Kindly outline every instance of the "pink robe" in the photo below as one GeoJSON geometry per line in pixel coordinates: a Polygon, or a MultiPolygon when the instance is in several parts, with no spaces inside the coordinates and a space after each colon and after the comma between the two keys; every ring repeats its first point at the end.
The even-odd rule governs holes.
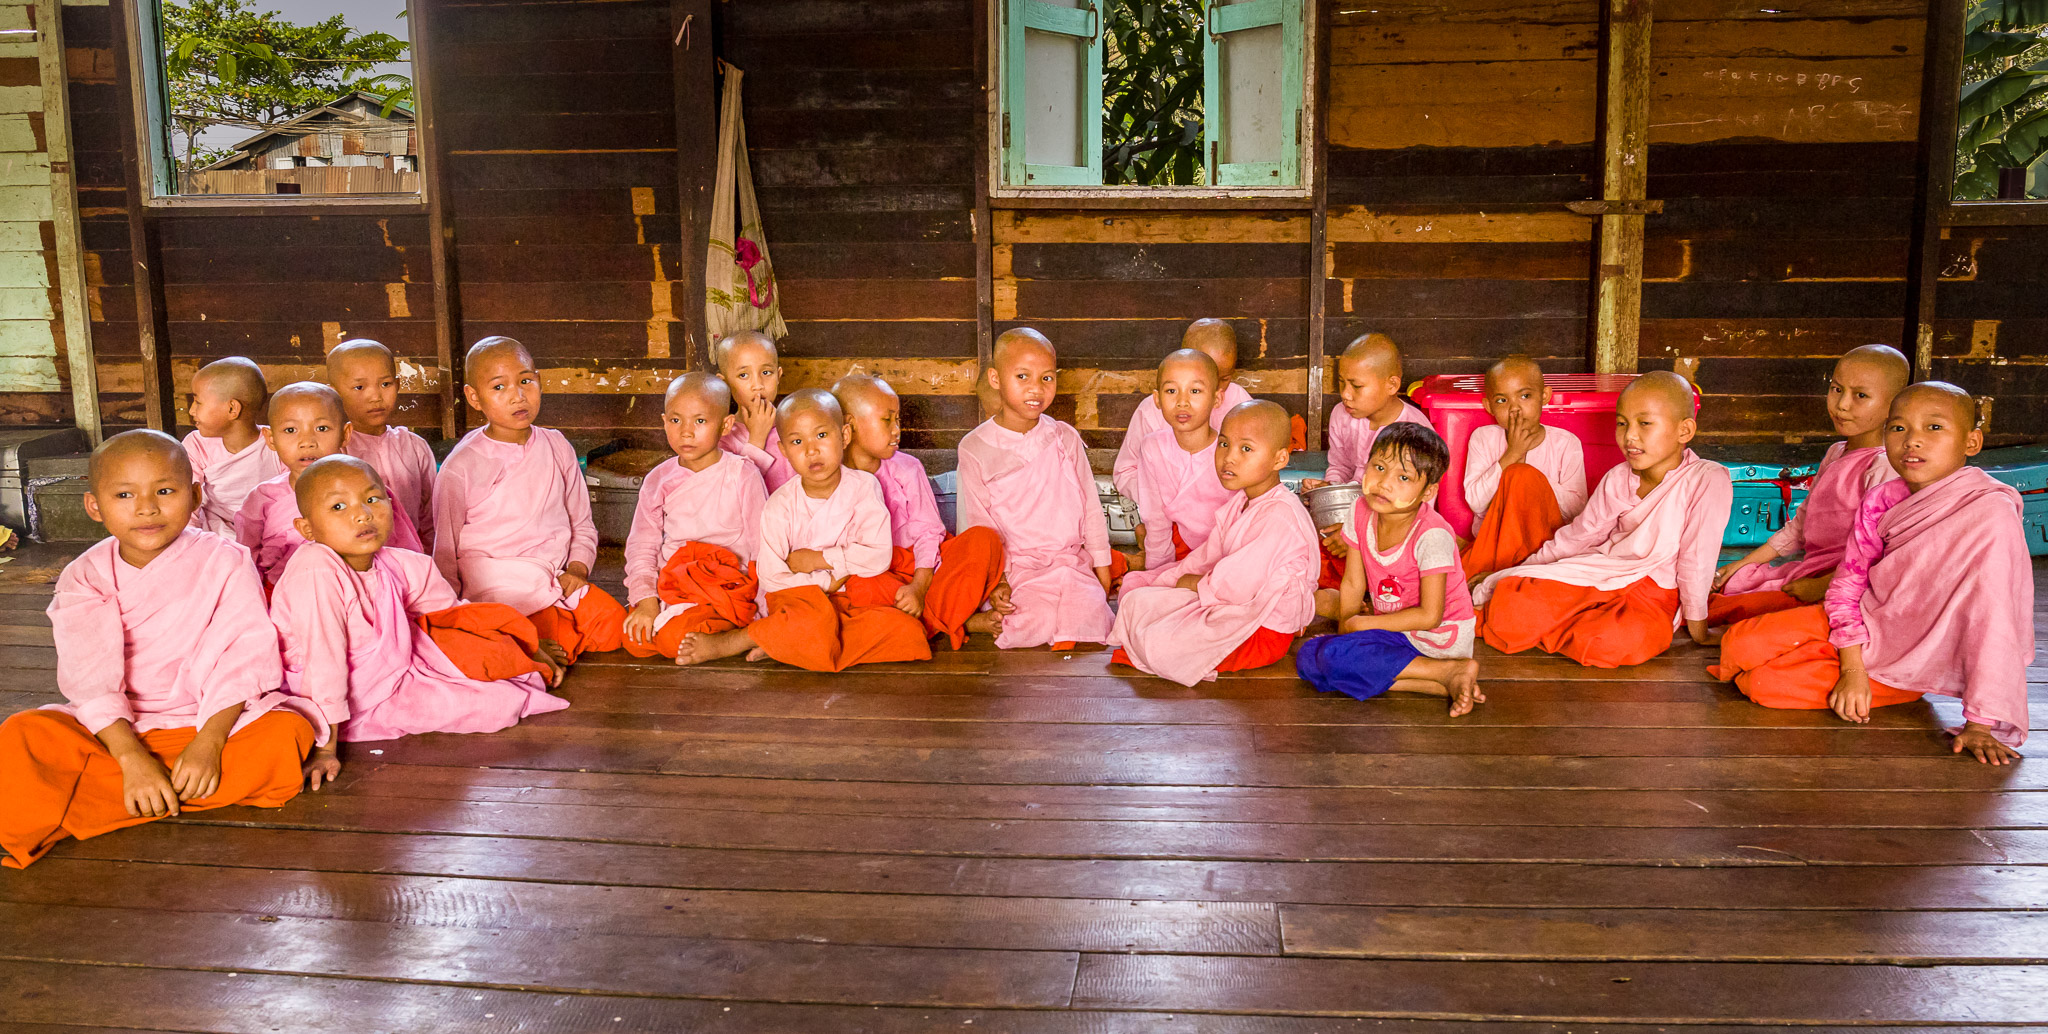
{"type": "Polygon", "coordinates": [[[1583,511],[1523,564],[1492,573],[1473,595],[1475,603],[1485,604],[1501,579],[1509,576],[1542,579],[1606,591],[1622,589],[1647,576],[1664,589],[1676,589],[1681,607],[1675,621],[1705,620],[1721,543],[1732,502],[1732,483],[1726,468],[1686,450],[1680,465],[1668,473],[1648,497],[1636,498],[1641,477],[1624,463],[1608,470],[1583,511]]]}
{"type": "Polygon", "coordinates": [[[564,600],[558,580],[570,563],[579,562],[594,569],[598,542],[587,486],[573,447],[558,430],[535,425],[525,443],[516,445],[491,439],[482,427],[466,435],[444,462],[435,486],[434,505],[436,536],[432,555],[442,574],[462,597],[476,601],[503,603],[528,616],[558,603],[573,608],[579,600],[564,600]]]}
{"type": "Polygon", "coordinates": [[[401,426],[388,426],[381,435],[372,435],[351,429],[345,451],[371,465],[382,477],[396,507],[404,512],[411,521],[420,543],[431,543],[433,538],[432,498],[437,468],[432,448],[422,437],[401,426]]]}
{"type": "Polygon", "coordinates": [[[286,471],[275,451],[261,432],[268,429],[259,428],[259,437],[239,453],[229,453],[221,439],[204,437],[196,430],[185,436],[182,443],[202,491],[201,507],[192,514],[191,526],[233,537],[235,530],[235,518],[251,491],[259,484],[286,471]]]}
{"type": "MultiPolygon", "coordinates": [[[[1369,420],[1353,416],[1340,402],[1331,412],[1326,432],[1327,464],[1324,480],[1333,483],[1359,482],[1376,436],[1386,425],[1375,427],[1369,420]]],[[[1428,418],[1421,410],[1403,400],[1400,415],[1388,423],[1409,422],[1430,426],[1428,418]]]]}
{"type": "Polygon", "coordinates": [[[317,710],[280,691],[285,682],[276,633],[266,613],[262,590],[245,547],[214,533],[189,528],[147,566],[137,569],[120,558],[116,539],[100,539],[63,569],[48,609],[57,656],[57,683],[68,702],[47,708],[68,714],[95,735],[121,718],[129,720],[138,734],[158,730],[201,726],[216,713],[239,704],[243,709],[233,728],[238,731],[272,709],[283,708],[304,715],[324,743],[329,730],[317,710]]]}
{"type": "Polygon", "coordinates": [[[890,516],[893,546],[911,551],[916,568],[937,569],[946,531],[926,469],[916,457],[899,450],[883,461],[876,472],[890,516]]]}
{"type": "Polygon", "coordinates": [[[722,437],[719,443],[720,448],[741,456],[753,463],[761,475],[769,492],[773,492],[795,476],[794,470],[782,451],[778,435],[772,433],[764,448],[752,444],[745,427],[736,421],[733,430],[722,437]]]}
{"type": "MultiPolygon", "coordinates": [[[[1113,483],[1117,493],[1135,502],[1143,501],[1138,493],[1142,491],[1138,481],[1139,449],[1142,443],[1154,434],[1171,430],[1158,403],[1156,394],[1148,394],[1133,412],[1113,466],[1113,483]]],[[[1235,382],[1225,382],[1220,396],[1213,407],[1209,419],[1212,429],[1219,430],[1229,411],[1237,405],[1253,400],[1249,392],[1235,382]]]]}
{"type": "Polygon", "coordinates": [[[1293,634],[1314,620],[1314,590],[1320,559],[1319,536],[1306,508],[1295,493],[1277,487],[1248,502],[1242,491],[1230,493],[1215,515],[1214,532],[1184,560],[1158,568],[1126,573],[1110,643],[1123,649],[1139,669],[1189,686],[1215,675],[1216,665],[1261,627],[1293,634]],[[1203,576],[1196,590],[1179,589],[1175,583],[1186,573],[1203,576]]]}
{"type": "Polygon", "coordinates": [[[1766,543],[1782,558],[1796,558],[1780,564],[1753,564],[1734,573],[1721,591],[1727,595],[1783,589],[1794,580],[1828,574],[1840,563],[1857,509],[1869,491],[1898,477],[1880,446],[1848,452],[1846,442],[1836,442],[1826,453],[1797,514],[1766,543]]]}
{"type": "Polygon", "coordinates": [[[799,480],[792,480],[770,494],[760,517],[760,549],[755,566],[764,595],[812,584],[829,594],[836,583],[850,577],[874,577],[890,569],[893,550],[889,513],[877,477],[850,467],[842,467],[840,483],[828,499],[810,499],[799,480]],[[831,570],[799,574],[789,570],[787,555],[794,549],[820,550],[831,570]]]}
{"type": "MultiPolygon", "coordinates": [[[[1554,494],[1563,520],[1569,522],[1584,509],[1588,496],[1583,445],[1571,432],[1544,424],[1544,440],[1522,460],[1544,475],[1554,494]]],[[[1497,491],[1503,474],[1500,461],[1506,452],[1506,432],[1499,424],[1488,424],[1475,429],[1470,437],[1463,481],[1464,497],[1473,513],[1472,526],[1477,529],[1497,491]]]]}
{"type": "Polygon", "coordinates": [[[1213,446],[1190,454],[1180,446],[1170,428],[1148,437],[1140,446],[1138,475],[1140,519],[1145,528],[1145,567],[1154,569],[1176,562],[1173,529],[1178,528],[1184,543],[1192,552],[1206,541],[1214,528],[1219,509],[1232,493],[1221,485],[1216,468],[1217,451],[1213,446]]]}
{"type": "MultiPolygon", "coordinates": [[[[2034,656],[2033,584],[2019,493],[1978,468],[1968,467],[1896,502],[1877,519],[1874,539],[1882,554],[1868,556],[1867,533],[1852,536],[1840,574],[1826,595],[1835,646],[1862,645],[1865,669],[1873,680],[1899,689],[1960,697],[1966,720],[1988,725],[1998,740],[2016,748],[2026,740],[2028,727],[2027,668],[2034,656]],[[1836,615],[1844,606],[1860,611],[1861,627],[1836,615]]],[[[1887,497],[1897,489],[1884,486],[1887,497]]]]}
{"type": "MultiPolygon", "coordinates": [[[[661,571],[679,547],[691,541],[714,545],[733,551],[742,566],[753,561],[758,551],[761,517],[767,494],[758,470],[741,456],[721,450],[718,461],[702,472],[692,472],[672,458],[656,466],[643,479],[624,553],[627,606],[656,597],[661,571]]],[[[688,602],[663,606],[656,619],[656,629],[698,604],[688,602]]]]}
{"type": "MultiPolygon", "coordinates": [[[[294,521],[301,515],[287,471],[259,485],[252,491],[236,519],[234,536],[250,551],[266,585],[275,585],[291,556],[310,541],[297,531],[294,521]]],[[[394,505],[394,523],[386,545],[420,552],[423,548],[414,526],[404,510],[394,505]]]]}
{"type": "Polygon", "coordinates": [[[996,645],[1006,650],[1062,642],[1105,642],[1115,619],[1094,569],[1112,564],[1107,522],[1081,437],[1071,426],[1043,415],[1030,431],[1018,434],[988,419],[968,434],[959,447],[958,489],[959,527],[990,526],[1003,539],[1013,612],[1003,618],[996,645]]]}
{"type": "Polygon", "coordinates": [[[374,555],[370,571],[356,572],[328,546],[314,545],[298,551],[287,564],[272,601],[270,616],[282,641],[286,683],[293,694],[312,703],[328,723],[341,725],[341,740],[380,740],[427,732],[493,732],[528,716],[566,708],[569,702],[549,694],[540,675],[532,673],[485,683],[466,677],[413,618],[462,604],[427,556],[410,550],[384,548],[374,555]]]}

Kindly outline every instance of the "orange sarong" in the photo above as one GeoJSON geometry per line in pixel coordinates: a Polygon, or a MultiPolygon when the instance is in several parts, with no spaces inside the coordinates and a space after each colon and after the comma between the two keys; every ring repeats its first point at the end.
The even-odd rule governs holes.
{"type": "MultiPolygon", "coordinates": [[[[1215,671],[1222,673],[1253,669],[1269,665],[1286,656],[1294,640],[1293,635],[1261,626],[1222,660],[1218,662],[1215,671]]],[[[1111,663],[1135,668],[1124,649],[1118,647],[1111,656],[1111,663]]]]}
{"type": "Polygon", "coordinates": [[[844,592],[829,594],[812,584],[768,594],[766,614],[748,627],[755,644],[774,660],[813,671],[841,671],[855,664],[901,661],[930,660],[931,654],[923,623],[893,606],[855,606],[844,592]]]}
{"type": "MultiPolygon", "coordinates": [[[[7,789],[0,801],[0,866],[23,869],[68,836],[82,839],[155,820],[128,814],[124,801],[121,767],[102,743],[70,715],[48,709],[17,713],[0,724],[0,785],[7,789]]],[[[314,744],[315,730],[302,716],[288,711],[270,711],[230,736],[222,753],[220,786],[212,796],[179,804],[181,814],[238,804],[278,808],[298,794],[302,783],[301,764],[314,744]]],[[[168,770],[198,732],[194,727],[142,732],[142,743],[168,770]]]]}
{"type": "Polygon", "coordinates": [[[660,573],[655,591],[662,605],[694,604],[658,627],[650,643],[642,644],[621,638],[621,645],[630,655],[641,658],[662,657],[674,658],[684,637],[692,633],[719,633],[751,623],[756,615],[759,584],[752,564],[741,565],[737,554],[719,545],[688,541],[674,551],[660,573]]]}
{"type": "Polygon", "coordinates": [[[1609,668],[1640,664],[1670,647],[1679,606],[1677,590],[1660,587],[1647,576],[1619,590],[1599,590],[1546,579],[1512,576],[1501,579],[1481,618],[1480,630],[1486,642],[1504,653],[1517,653],[1533,648],[1567,657],[1589,667],[1609,668]]]}
{"type": "Polygon", "coordinates": [[[540,637],[532,622],[507,605],[495,603],[467,603],[416,618],[419,625],[466,677],[480,681],[498,681],[529,673],[549,674],[546,667],[533,659],[540,637]]]}
{"type": "Polygon", "coordinates": [[[527,616],[541,639],[555,641],[568,653],[568,662],[572,664],[585,653],[618,650],[622,644],[625,609],[615,598],[594,584],[590,585],[573,611],[554,604],[527,616]]]}
{"type": "MultiPolygon", "coordinates": [[[[1707,668],[1710,675],[1727,682],[1732,680],[1744,695],[1762,706],[1785,709],[1825,709],[1840,673],[1839,651],[1829,642],[1829,627],[1823,606],[1815,604],[1765,614],[1736,624],[1725,633],[1721,645],[1721,664],[1707,668]]],[[[1915,701],[1923,695],[1870,680],[1872,708],[1915,701]]]]}
{"type": "Polygon", "coordinates": [[[1480,522],[1473,529],[1473,539],[1462,555],[1463,570],[1468,580],[1521,564],[1547,542],[1564,523],[1554,490],[1543,473],[1527,463],[1516,463],[1503,470],[1498,489],[1480,522]]]}
{"type": "Polygon", "coordinates": [[[1800,607],[1805,605],[1794,596],[1779,590],[1765,590],[1729,595],[1715,593],[1710,597],[1708,623],[1710,627],[1726,627],[1756,617],[1800,607]]]}
{"type": "Polygon", "coordinates": [[[976,526],[947,539],[941,544],[939,562],[925,596],[923,611],[923,622],[928,635],[946,634],[954,649],[959,649],[966,639],[965,624],[982,605],[1001,581],[1005,563],[1004,547],[999,533],[987,526],[976,526]]]}
{"type": "Polygon", "coordinates": [[[840,590],[852,608],[895,607],[897,591],[914,580],[916,570],[914,556],[908,548],[893,547],[890,568],[875,576],[848,576],[840,590]]]}

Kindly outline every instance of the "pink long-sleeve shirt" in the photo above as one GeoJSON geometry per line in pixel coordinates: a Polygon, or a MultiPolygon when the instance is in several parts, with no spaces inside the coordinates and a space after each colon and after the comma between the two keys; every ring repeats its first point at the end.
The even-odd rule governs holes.
{"type": "Polygon", "coordinates": [[[925,466],[916,457],[899,450],[882,461],[876,472],[890,516],[894,546],[911,550],[916,568],[935,569],[939,561],[939,551],[947,533],[925,466]]]}
{"type": "Polygon", "coordinates": [[[1621,589],[1645,577],[1679,595],[1680,609],[1674,620],[1705,620],[1719,551],[1733,498],[1732,482],[1726,468],[1686,450],[1681,461],[1647,496],[1637,497],[1642,478],[1624,463],[1610,469],[1592,493],[1584,510],[1523,564],[1492,573],[1474,595],[1475,602],[1484,603],[1501,578],[1517,576],[1551,580],[1606,591],[1621,589]]]}
{"type": "MultiPolygon", "coordinates": [[[[1137,502],[1143,502],[1139,494],[1142,490],[1138,480],[1139,448],[1144,441],[1157,433],[1170,430],[1158,403],[1156,394],[1148,394],[1133,411],[1126,433],[1114,462],[1112,480],[1117,493],[1137,502]]],[[[1226,382],[1208,418],[1212,429],[1219,430],[1229,411],[1237,405],[1252,400],[1250,392],[1234,382],[1226,382]]]]}
{"type": "Polygon", "coordinates": [[[402,426],[387,426],[383,434],[371,435],[351,428],[345,450],[348,454],[364,460],[382,477],[395,505],[404,511],[411,521],[421,544],[431,545],[433,538],[432,499],[437,467],[431,446],[419,435],[402,426]]]}
{"type": "Polygon", "coordinates": [[[184,437],[182,443],[202,491],[201,507],[192,514],[191,526],[233,537],[235,530],[235,519],[254,487],[284,472],[284,467],[264,435],[268,428],[259,428],[259,437],[238,453],[228,452],[221,438],[206,438],[195,430],[184,437]]]}
{"type": "MultiPolygon", "coordinates": [[[[274,585],[291,557],[310,541],[297,530],[294,522],[302,515],[288,473],[282,473],[253,489],[236,519],[235,538],[249,549],[266,585],[274,585]]],[[[417,551],[424,549],[405,509],[394,506],[394,522],[386,545],[417,551]]]]}
{"type": "Polygon", "coordinates": [[[450,454],[437,479],[434,501],[436,537],[432,556],[443,575],[461,596],[475,601],[504,603],[528,615],[562,600],[558,579],[571,562],[594,567],[598,542],[588,490],[573,447],[557,429],[534,426],[526,442],[517,445],[490,438],[483,427],[469,433],[450,454]]]}
{"type": "Polygon", "coordinates": [[[73,560],[60,574],[48,609],[57,656],[57,683],[67,702],[49,708],[69,714],[95,735],[118,720],[129,720],[137,732],[200,726],[220,711],[240,704],[237,731],[270,710],[283,707],[308,718],[324,742],[327,727],[316,709],[295,702],[281,690],[284,680],[277,635],[269,620],[262,589],[246,548],[217,534],[188,528],[149,564],[138,569],[120,557],[116,539],[101,539],[73,560]]]}
{"type": "Polygon", "coordinates": [[[959,448],[958,491],[959,530],[985,525],[997,531],[1005,545],[1005,578],[1012,590],[1013,613],[1004,618],[996,643],[1005,650],[1065,641],[1104,642],[1115,619],[1094,569],[1111,564],[1107,520],[1081,437],[1071,426],[1043,415],[1026,433],[1006,429],[991,418],[965,436],[959,448]]]}
{"type": "Polygon", "coordinates": [[[782,451],[778,436],[772,433],[763,448],[752,444],[746,429],[736,421],[733,430],[721,437],[720,448],[741,456],[754,464],[771,493],[796,476],[792,466],[782,451]]]}
{"type": "MultiPolygon", "coordinates": [[[[1568,523],[1584,509],[1588,496],[1583,447],[1579,439],[1568,430],[1544,425],[1544,439],[1522,460],[1544,475],[1556,496],[1562,518],[1568,523]]],[[[1463,483],[1465,498],[1472,511],[1475,528],[1498,491],[1503,471],[1499,463],[1507,450],[1505,430],[1499,424],[1488,424],[1474,429],[1469,440],[1463,483]]]]}
{"type": "Polygon", "coordinates": [[[1830,626],[1830,642],[1838,648],[1865,645],[1870,639],[1861,604],[1869,584],[1871,566],[1884,556],[1884,545],[1878,526],[1885,514],[1911,494],[1905,481],[1893,479],[1866,493],[1854,514],[1843,554],[1823,600],[1830,626]]]}
{"type": "Polygon", "coordinates": [[[1333,408],[1326,431],[1327,465],[1324,480],[1333,483],[1347,483],[1359,481],[1373,444],[1380,430],[1393,423],[1410,422],[1430,426],[1427,416],[1416,407],[1403,400],[1400,414],[1385,425],[1374,426],[1368,419],[1354,416],[1341,402],[1333,408]]]}
{"type": "Polygon", "coordinates": [[[1213,446],[1190,453],[1180,447],[1171,429],[1154,434],[1140,445],[1138,472],[1140,518],[1144,527],[1145,567],[1162,567],[1176,561],[1172,530],[1178,526],[1183,542],[1192,550],[1206,541],[1214,529],[1219,507],[1232,493],[1221,485],[1216,468],[1217,451],[1213,446]]]}
{"type": "Polygon", "coordinates": [[[720,451],[718,461],[701,472],[692,472],[673,457],[656,466],[643,479],[624,552],[625,580],[629,607],[657,595],[660,573],[677,549],[689,541],[724,547],[736,555],[742,566],[755,560],[758,549],[762,512],[768,494],[756,467],[736,454],[720,451]]]}
{"type": "Polygon", "coordinates": [[[874,577],[889,569],[894,552],[888,511],[876,476],[843,466],[839,483],[829,498],[815,500],[806,493],[801,479],[794,479],[770,494],[762,512],[760,550],[755,565],[764,595],[812,584],[829,592],[835,583],[847,577],[874,577]],[[795,549],[820,550],[829,569],[802,574],[789,570],[787,555],[795,549]]]}

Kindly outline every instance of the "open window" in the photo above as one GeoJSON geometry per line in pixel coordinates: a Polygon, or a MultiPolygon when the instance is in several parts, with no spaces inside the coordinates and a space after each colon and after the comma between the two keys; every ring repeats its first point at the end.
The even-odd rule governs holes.
{"type": "Polygon", "coordinates": [[[134,0],[138,4],[130,44],[141,108],[136,128],[149,161],[146,177],[150,204],[204,203],[209,199],[247,203],[260,198],[367,200],[382,203],[416,201],[420,197],[421,145],[413,87],[410,20],[405,0],[134,0]]]}
{"type": "Polygon", "coordinates": [[[1302,157],[1310,134],[1307,0],[998,0],[996,46],[999,92],[996,133],[998,193],[1148,194],[1158,192],[1300,195],[1306,191],[1302,157]]]}
{"type": "Polygon", "coordinates": [[[1957,108],[1958,133],[1953,201],[2015,201],[2048,200],[2048,3],[2041,0],[1969,0],[1964,9],[1962,79],[1957,108]]]}

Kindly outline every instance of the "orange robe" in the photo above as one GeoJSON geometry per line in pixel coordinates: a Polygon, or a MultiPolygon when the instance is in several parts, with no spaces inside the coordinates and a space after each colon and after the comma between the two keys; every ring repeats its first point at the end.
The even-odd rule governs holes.
{"type": "Polygon", "coordinates": [[[566,605],[568,601],[547,606],[527,616],[541,639],[552,640],[561,645],[568,655],[568,663],[574,663],[586,653],[616,650],[621,647],[625,609],[614,597],[594,584],[588,584],[576,595],[573,609],[566,605]]]}
{"type": "Polygon", "coordinates": [[[774,660],[815,671],[838,671],[855,664],[930,659],[930,647],[923,623],[893,606],[895,589],[907,582],[914,567],[911,551],[893,546],[889,514],[877,476],[846,466],[832,495],[822,500],[807,497],[802,480],[792,479],[770,495],[762,512],[760,550],[755,564],[767,593],[765,614],[748,627],[756,645],[774,660]],[[788,567],[787,556],[799,549],[819,550],[825,557],[828,569],[798,574],[788,567]]]}
{"type": "Polygon", "coordinates": [[[548,674],[546,667],[532,658],[541,637],[531,621],[506,604],[468,603],[419,616],[416,621],[466,677],[479,681],[499,681],[530,673],[548,674]]]}
{"type": "MultiPolygon", "coordinates": [[[[1725,632],[1721,645],[1721,664],[1707,669],[1714,677],[1733,682],[1750,700],[1768,707],[1788,709],[1825,709],[1840,673],[1839,652],[1829,641],[1830,628],[1823,606],[1815,604],[1774,612],[1739,622],[1725,632]]],[[[1890,686],[1871,678],[1872,708],[1918,700],[1923,694],[1890,686]]]]}
{"type": "Polygon", "coordinates": [[[1727,595],[1716,593],[1710,599],[1708,621],[1709,627],[1726,627],[1755,617],[1805,606],[1797,597],[1783,591],[1774,589],[1727,595]]]}
{"type": "MultiPolygon", "coordinates": [[[[0,811],[0,867],[23,868],[68,836],[82,839],[155,820],[126,811],[121,767],[102,743],[74,718],[60,711],[45,709],[17,713],[0,725],[0,785],[5,787],[8,806],[0,811]]],[[[213,795],[179,804],[181,813],[209,810],[230,805],[280,807],[301,790],[301,762],[315,744],[315,729],[302,715],[278,708],[262,715],[229,736],[221,756],[221,783],[213,795]]],[[[139,734],[144,745],[168,770],[199,730],[187,726],[152,730],[139,734]]]]}
{"type": "Polygon", "coordinates": [[[1497,490],[1461,559],[1468,579],[1521,564],[1549,541],[1564,522],[1556,492],[1542,472],[1527,463],[1516,463],[1502,472],[1497,490]]]}
{"type": "Polygon", "coordinates": [[[1000,536],[991,526],[974,526],[944,541],[940,547],[940,559],[924,598],[923,621],[929,635],[945,634],[955,650],[959,649],[966,639],[965,624],[1001,582],[1004,570],[1004,547],[1000,536]]]}
{"type": "Polygon", "coordinates": [[[621,644],[630,655],[643,658],[658,656],[674,658],[685,636],[694,633],[719,633],[751,623],[756,615],[759,584],[751,564],[742,564],[737,554],[721,546],[688,540],[673,552],[659,574],[656,591],[665,612],[688,603],[688,607],[659,623],[650,644],[639,644],[627,639],[621,644]]]}
{"type": "Polygon", "coordinates": [[[844,593],[827,593],[810,584],[768,594],[768,612],[749,627],[754,642],[771,658],[806,670],[837,672],[856,664],[929,660],[932,654],[920,623],[893,606],[855,606],[844,593]]]}
{"type": "Polygon", "coordinates": [[[1671,647],[1679,604],[1678,590],[1659,586],[1647,576],[1619,590],[1601,590],[1548,579],[1510,576],[1501,580],[1485,610],[1480,629],[1486,642],[1504,653],[1516,653],[1533,648],[1567,657],[1589,667],[1610,668],[1643,663],[1671,647]]]}

